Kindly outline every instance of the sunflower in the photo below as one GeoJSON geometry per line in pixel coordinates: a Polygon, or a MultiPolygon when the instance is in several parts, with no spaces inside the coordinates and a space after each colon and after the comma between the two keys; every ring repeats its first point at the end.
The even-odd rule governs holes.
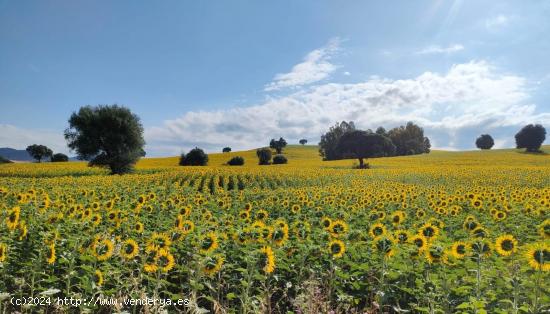
{"type": "Polygon", "coordinates": [[[372,225],[369,230],[369,233],[372,238],[374,238],[385,235],[387,231],[385,225],[381,223],[377,223],[373,225],[372,225]]]}
{"type": "Polygon", "coordinates": [[[48,246],[47,254],[46,256],[48,264],[51,264],[55,263],[56,259],[56,255],[55,244],[53,243],[48,246]]]}
{"type": "Polygon", "coordinates": [[[288,239],[289,235],[289,231],[288,226],[285,225],[284,227],[278,226],[275,227],[273,232],[272,234],[272,238],[276,245],[278,246],[282,246],[288,239]]]}
{"type": "Polygon", "coordinates": [[[242,220],[246,220],[250,218],[250,212],[245,210],[243,210],[239,212],[239,218],[242,220]]]}
{"type": "Polygon", "coordinates": [[[479,223],[474,219],[466,219],[463,225],[464,229],[469,230],[467,231],[471,231],[473,230],[479,226],[479,223]]]}
{"type": "Polygon", "coordinates": [[[18,238],[18,240],[21,241],[26,238],[26,237],[28,233],[28,229],[25,221],[23,220],[19,223],[18,228],[19,233],[18,238]]]}
{"type": "Polygon", "coordinates": [[[422,209],[418,209],[415,213],[415,214],[417,218],[421,218],[425,217],[426,214],[424,210],[422,209]]]}
{"type": "Polygon", "coordinates": [[[100,214],[98,213],[94,214],[91,218],[91,219],[93,226],[97,226],[101,223],[102,219],[100,214]]]}
{"type": "Polygon", "coordinates": [[[440,229],[435,225],[430,223],[426,223],[420,228],[418,233],[422,235],[431,241],[437,237],[440,231],[440,229]]]}
{"type": "Polygon", "coordinates": [[[265,221],[269,216],[269,214],[266,210],[262,209],[259,209],[255,216],[257,220],[261,221],[265,221]]]}
{"type": "Polygon", "coordinates": [[[492,251],[493,250],[492,245],[489,241],[485,240],[479,240],[472,242],[470,245],[471,252],[479,257],[487,257],[491,255],[492,251]]]}
{"type": "Polygon", "coordinates": [[[96,270],[94,273],[94,277],[93,280],[95,285],[98,286],[102,286],[104,282],[104,278],[103,274],[100,270],[96,270]]]}
{"type": "Polygon", "coordinates": [[[344,221],[340,220],[336,220],[331,223],[331,224],[328,229],[328,230],[333,237],[338,237],[342,236],[346,234],[348,230],[348,226],[347,225],[344,221]]]}
{"type": "Polygon", "coordinates": [[[322,227],[326,230],[328,230],[332,223],[332,221],[329,217],[323,216],[320,222],[322,227]]]}
{"type": "Polygon", "coordinates": [[[7,245],[3,243],[0,243],[0,263],[4,262],[6,260],[7,256],[7,245]]]}
{"type": "Polygon", "coordinates": [[[529,264],[533,269],[538,270],[545,271],[550,271],[550,246],[546,243],[536,243],[529,245],[525,255],[529,264]]]}
{"type": "Polygon", "coordinates": [[[202,237],[201,236],[200,245],[200,249],[201,253],[209,253],[215,250],[218,246],[218,239],[217,235],[213,232],[210,232],[202,237]]]}
{"type": "Polygon", "coordinates": [[[158,267],[156,262],[157,252],[154,248],[148,246],[145,250],[145,254],[144,271],[148,273],[152,273],[157,271],[158,267]]]}
{"type": "Polygon", "coordinates": [[[311,230],[311,226],[310,225],[307,221],[303,220],[298,220],[300,221],[296,221],[293,225],[294,233],[297,238],[301,240],[304,240],[308,238],[311,230]]]}
{"type": "Polygon", "coordinates": [[[137,256],[139,252],[139,247],[136,241],[132,239],[128,239],[122,243],[120,250],[120,255],[124,258],[128,260],[130,260],[137,256]]]}
{"type": "Polygon", "coordinates": [[[420,252],[424,251],[427,247],[428,243],[428,239],[424,236],[420,234],[417,234],[409,239],[409,243],[410,243],[414,244],[419,252],[420,252]]]}
{"type": "Polygon", "coordinates": [[[407,243],[410,236],[408,231],[404,230],[397,230],[394,232],[394,236],[396,240],[400,243],[407,243]]]}
{"type": "Polygon", "coordinates": [[[138,233],[142,233],[144,231],[144,227],[143,223],[142,223],[138,221],[138,222],[135,223],[133,227],[133,230],[138,233]]]}
{"type": "Polygon", "coordinates": [[[181,228],[178,230],[182,231],[183,234],[187,234],[192,233],[195,227],[194,223],[190,220],[184,220],[183,222],[182,220],[181,228]]]}
{"type": "Polygon", "coordinates": [[[158,266],[162,272],[167,272],[171,270],[175,265],[175,261],[174,256],[167,250],[169,249],[162,248],[160,249],[159,249],[157,253],[156,260],[158,266]]]}
{"type": "Polygon", "coordinates": [[[450,253],[456,258],[459,259],[464,258],[465,256],[468,252],[468,244],[464,242],[460,241],[457,241],[452,244],[450,253]]]}
{"type": "Polygon", "coordinates": [[[205,274],[209,276],[212,276],[221,270],[224,260],[223,256],[219,255],[214,255],[216,256],[207,256],[204,262],[204,265],[202,269],[205,274]]]}
{"type": "Polygon", "coordinates": [[[498,237],[495,242],[495,249],[497,253],[503,256],[508,256],[517,251],[517,249],[518,241],[511,235],[503,235],[499,237],[498,237]]]}
{"type": "Polygon", "coordinates": [[[331,240],[328,245],[328,250],[329,254],[331,254],[333,258],[339,258],[343,256],[345,252],[345,245],[343,241],[336,239],[331,240]]]}
{"type": "Polygon", "coordinates": [[[275,257],[272,248],[269,246],[265,246],[260,249],[261,257],[261,264],[262,262],[264,272],[269,273],[267,274],[272,273],[275,269],[275,257]]]}
{"type": "Polygon", "coordinates": [[[151,248],[155,250],[163,249],[167,249],[171,244],[172,243],[171,239],[169,235],[165,233],[161,233],[153,232],[153,233],[147,243],[147,247],[151,248]]]}
{"type": "Polygon", "coordinates": [[[505,219],[506,219],[507,215],[506,212],[502,211],[497,211],[493,216],[493,218],[497,221],[501,221],[505,219]]]}
{"type": "Polygon", "coordinates": [[[296,214],[298,214],[301,210],[301,209],[300,205],[296,204],[292,206],[291,209],[291,213],[296,214]]]}
{"type": "Polygon", "coordinates": [[[396,244],[396,240],[389,236],[384,235],[376,237],[373,241],[373,246],[376,252],[380,253],[384,255],[384,258],[388,258],[395,254],[395,250],[396,244]]]}
{"type": "Polygon", "coordinates": [[[6,224],[9,230],[12,231],[16,229],[18,225],[20,216],[20,207],[16,206],[11,210],[9,212],[6,219],[6,224]]]}
{"type": "Polygon", "coordinates": [[[93,255],[97,258],[98,261],[104,261],[108,259],[112,256],[114,248],[113,242],[109,239],[96,239],[93,244],[92,247],[93,251],[93,255]]]}
{"type": "Polygon", "coordinates": [[[442,247],[441,246],[432,244],[425,251],[425,257],[429,264],[437,264],[441,262],[443,257],[444,257],[444,251],[442,247]]]}
{"type": "Polygon", "coordinates": [[[539,233],[543,239],[550,239],[550,219],[547,219],[539,225],[539,233]]]}
{"type": "Polygon", "coordinates": [[[399,210],[399,211],[394,212],[391,217],[391,220],[394,225],[398,225],[402,223],[405,219],[406,215],[404,211],[399,210]]]}
{"type": "Polygon", "coordinates": [[[488,230],[481,226],[479,226],[477,227],[471,231],[471,233],[475,238],[479,238],[483,239],[487,237],[488,235],[488,230]]]}

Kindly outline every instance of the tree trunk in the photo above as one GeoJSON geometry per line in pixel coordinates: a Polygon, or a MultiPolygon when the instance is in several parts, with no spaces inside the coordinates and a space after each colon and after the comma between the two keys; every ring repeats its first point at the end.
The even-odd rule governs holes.
{"type": "Polygon", "coordinates": [[[359,163],[360,163],[359,167],[361,170],[364,166],[364,163],[363,158],[359,158],[359,163]]]}

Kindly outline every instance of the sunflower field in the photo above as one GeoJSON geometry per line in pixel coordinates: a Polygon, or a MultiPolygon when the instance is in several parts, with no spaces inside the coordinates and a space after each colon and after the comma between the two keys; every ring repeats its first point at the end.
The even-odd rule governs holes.
{"type": "Polygon", "coordinates": [[[178,167],[176,158],[146,158],[139,162],[134,174],[110,177],[103,169],[89,168],[82,162],[0,165],[0,313],[23,312],[190,313],[543,313],[550,310],[550,155],[525,154],[514,150],[471,152],[433,152],[428,155],[370,159],[371,170],[352,170],[352,161],[321,162],[314,147],[291,147],[284,151],[290,162],[285,165],[258,166],[253,151],[210,155],[209,167],[178,167]],[[185,305],[126,305],[120,301],[107,304],[87,303],[75,308],[65,304],[37,304],[27,300],[56,298],[119,300],[149,298],[169,300],[186,299],[185,305]],[[224,162],[237,155],[244,156],[247,163],[242,167],[224,166],[224,162]],[[16,305],[13,298],[26,301],[16,305]]]}

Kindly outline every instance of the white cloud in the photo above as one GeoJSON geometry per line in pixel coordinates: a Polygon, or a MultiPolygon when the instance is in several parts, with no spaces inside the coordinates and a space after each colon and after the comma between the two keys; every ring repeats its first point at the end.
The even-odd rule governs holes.
{"type": "Polygon", "coordinates": [[[453,44],[446,47],[444,47],[437,45],[431,45],[423,49],[416,52],[418,54],[449,54],[464,50],[464,46],[460,44],[453,44]]]}
{"type": "Polygon", "coordinates": [[[510,17],[500,14],[500,15],[489,18],[485,20],[485,25],[488,30],[495,30],[505,26],[509,24],[510,21],[510,17]]]}
{"type": "Polygon", "coordinates": [[[490,133],[503,144],[505,139],[512,138],[519,127],[527,123],[537,123],[550,124],[550,113],[537,113],[535,105],[529,103],[527,80],[517,75],[505,74],[484,61],[473,61],[468,63],[454,65],[445,74],[426,72],[414,78],[401,80],[382,79],[375,77],[362,82],[351,84],[328,83],[305,88],[283,97],[270,98],[264,102],[254,106],[214,111],[199,111],[189,112],[177,119],[165,121],[164,125],[146,129],[147,150],[154,155],[173,154],[198,146],[211,151],[218,151],[225,146],[231,146],[234,150],[252,148],[266,145],[270,138],[284,136],[290,143],[302,138],[306,138],[314,144],[326,130],[337,121],[352,120],[361,128],[375,128],[381,125],[390,128],[411,120],[425,127],[426,133],[432,140],[435,147],[446,147],[454,149],[473,148],[475,139],[480,133],[490,133]]]}
{"type": "Polygon", "coordinates": [[[0,124],[0,147],[7,147],[17,149],[25,149],[28,145],[37,144],[45,145],[52,149],[56,153],[60,152],[66,154],[69,152],[62,131],[57,132],[53,130],[49,130],[27,129],[8,124],[0,124]]]}
{"type": "Polygon", "coordinates": [[[340,42],[341,42],[339,38],[333,38],[324,47],[314,50],[307,54],[302,62],[296,65],[287,73],[280,73],[275,76],[272,82],[266,85],[264,89],[266,91],[270,91],[279,90],[285,88],[293,88],[306,85],[320,81],[326,78],[338,68],[338,66],[331,63],[330,60],[337,51],[339,51],[340,42]]]}

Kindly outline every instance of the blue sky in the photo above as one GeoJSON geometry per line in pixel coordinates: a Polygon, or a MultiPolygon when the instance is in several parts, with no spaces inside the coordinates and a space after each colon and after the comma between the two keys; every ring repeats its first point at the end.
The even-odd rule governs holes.
{"type": "Polygon", "coordinates": [[[494,135],[498,147],[512,147],[514,133],[525,123],[541,123],[550,128],[550,1],[392,1],[251,1],[0,1],[0,146],[23,148],[32,143],[44,143],[59,151],[68,152],[62,134],[70,114],[81,106],[118,103],[128,107],[140,116],[144,125],[148,156],[172,155],[198,146],[214,152],[227,145],[239,150],[266,145],[271,137],[285,136],[291,143],[306,137],[314,144],[329,126],[340,120],[353,120],[362,128],[374,128],[380,125],[390,128],[412,120],[423,126],[435,147],[447,149],[471,149],[477,135],[485,131],[494,135]]]}

